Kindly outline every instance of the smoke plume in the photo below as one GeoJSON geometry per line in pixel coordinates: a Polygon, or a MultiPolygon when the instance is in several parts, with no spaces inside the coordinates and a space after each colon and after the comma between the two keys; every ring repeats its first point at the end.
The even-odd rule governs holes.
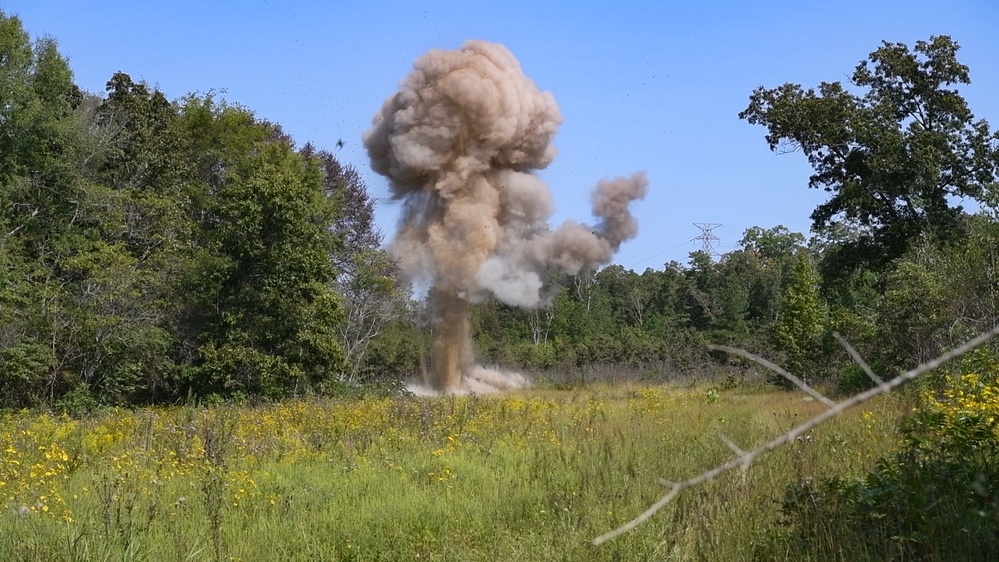
{"type": "Polygon", "coordinates": [[[407,275],[431,286],[429,296],[434,315],[433,369],[439,391],[451,392],[483,386],[495,387],[517,382],[475,365],[470,343],[469,306],[491,295],[507,304],[528,308],[539,306],[544,270],[553,265],[570,274],[594,269],[609,262],[621,243],[637,235],[637,222],[627,209],[630,202],[644,197],[647,183],[643,172],[610,181],[601,181],[592,194],[593,213],[599,220],[593,228],[569,220],[553,231],[547,223],[553,211],[553,200],[545,184],[531,172],[547,167],[556,154],[551,142],[563,118],[551,92],[543,92],[522,72],[518,62],[503,45],[471,40],[455,51],[432,50],[415,61],[413,72],[402,81],[399,91],[386,100],[363,139],[374,170],[389,179],[393,197],[404,202],[400,227],[389,249],[407,275]]]}

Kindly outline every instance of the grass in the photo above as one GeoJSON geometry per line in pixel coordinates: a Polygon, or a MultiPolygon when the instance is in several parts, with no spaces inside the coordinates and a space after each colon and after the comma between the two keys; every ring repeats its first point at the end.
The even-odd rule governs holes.
{"type": "Polygon", "coordinates": [[[898,445],[895,428],[904,407],[890,396],[841,417],[742,472],[736,471],[688,492],[638,530],[597,548],[589,540],[637,515],[664,492],[657,479],[685,479],[729,458],[733,454],[717,436],[720,431],[745,449],[755,447],[817,412],[822,406],[795,393],[660,387],[610,387],[571,391],[537,391],[497,396],[288,402],[260,407],[166,408],[110,411],[82,420],[28,412],[6,414],[0,423],[0,560],[365,560],[748,560],[774,523],[788,483],[813,476],[861,474],[898,445]]]}

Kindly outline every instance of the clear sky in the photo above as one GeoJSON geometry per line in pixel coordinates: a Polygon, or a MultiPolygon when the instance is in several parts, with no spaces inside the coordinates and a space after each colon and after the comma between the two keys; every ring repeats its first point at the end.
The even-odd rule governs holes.
{"type": "Polygon", "coordinates": [[[598,180],[646,169],[651,184],[647,198],[635,208],[640,224],[639,237],[623,246],[615,261],[636,272],[674,260],[686,263],[688,253],[700,247],[694,222],[719,223],[717,249],[732,251],[748,226],[784,226],[808,234],[811,211],[826,194],[806,188],[810,169],[801,154],[775,155],[768,150],[762,129],[737,119],[754,87],[794,82],[810,88],[822,81],[847,81],[855,65],[886,40],[911,45],[932,35],[949,34],[962,46],[958,59],[971,68],[972,84],[961,89],[975,115],[999,127],[999,0],[910,1],[842,0],[836,2],[723,0],[638,2],[442,1],[175,0],[156,2],[113,0],[0,0],[0,11],[19,16],[32,36],[55,36],[82,89],[100,93],[113,73],[120,70],[158,87],[172,100],[194,91],[222,90],[227,101],[247,106],[261,118],[280,123],[299,145],[308,141],[332,150],[342,138],[341,160],[359,168],[378,204],[378,221],[387,236],[394,230],[399,208],[388,199],[387,183],[371,171],[360,139],[375,112],[411,69],[413,60],[431,48],[455,49],[472,37],[506,44],[541,89],[553,92],[565,119],[555,140],[560,156],[541,174],[555,196],[554,226],[568,218],[589,221],[589,193],[598,180]]]}

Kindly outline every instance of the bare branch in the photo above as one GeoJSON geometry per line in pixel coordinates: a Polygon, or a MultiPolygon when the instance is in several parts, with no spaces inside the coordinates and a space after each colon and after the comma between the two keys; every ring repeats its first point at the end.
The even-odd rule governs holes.
{"type": "MultiPolygon", "coordinates": [[[[740,466],[747,466],[760,456],[794,439],[833,417],[878,395],[886,393],[909,381],[981,346],[999,335],[999,324],[989,331],[897,377],[839,403],[834,403],[833,406],[758,448],[687,480],[676,483],[660,481],[671,488],[669,492],[634,519],[615,529],[594,539],[593,544],[598,545],[636,528],[643,523],[674,498],[683,490],[706,482],[725,472],[740,466]]],[[[741,350],[732,351],[755,361],[759,358],[741,350]]],[[[713,348],[728,351],[722,346],[710,346],[713,348]]],[[[762,360],[757,362],[768,366],[769,362],[762,360]]]]}
{"type": "Polygon", "coordinates": [[[744,357],[772,370],[777,373],[820,402],[831,408],[837,404],[811,387],[806,383],[777,365],[765,359],[741,349],[720,345],[710,344],[706,347],[713,350],[722,351],[744,357]]]}

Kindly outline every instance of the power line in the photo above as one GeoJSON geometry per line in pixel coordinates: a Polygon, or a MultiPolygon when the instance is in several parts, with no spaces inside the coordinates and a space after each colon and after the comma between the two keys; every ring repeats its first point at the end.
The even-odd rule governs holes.
{"type": "Polygon", "coordinates": [[[693,225],[701,231],[701,234],[691,239],[701,241],[702,245],[702,250],[710,256],[714,255],[718,255],[718,253],[714,248],[713,243],[719,241],[719,238],[712,233],[714,229],[723,226],[723,225],[716,223],[693,223],[693,225]]]}
{"type": "Polygon", "coordinates": [[[633,258],[633,261],[627,267],[634,270],[637,267],[641,265],[646,264],[655,258],[666,254],[691,242],[691,240],[686,239],[681,241],[663,249],[658,249],[654,250],[650,253],[642,254],[633,258]]]}

